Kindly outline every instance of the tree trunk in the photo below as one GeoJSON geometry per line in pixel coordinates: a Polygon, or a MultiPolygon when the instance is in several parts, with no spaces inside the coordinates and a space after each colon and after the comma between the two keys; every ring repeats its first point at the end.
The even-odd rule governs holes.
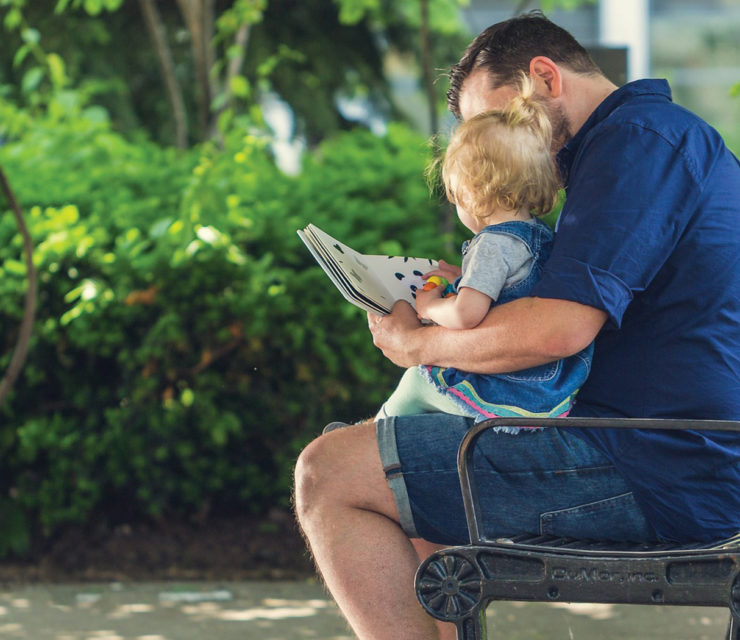
{"type": "Polygon", "coordinates": [[[421,54],[423,83],[427,99],[430,125],[430,133],[435,136],[438,132],[438,127],[437,102],[434,88],[433,69],[431,50],[429,22],[429,0],[420,0],[421,19],[420,34],[420,46],[421,54]]]}
{"type": "Polygon", "coordinates": [[[187,121],[187,115],[181,88],[177,79],[172,54],[166,36],[164,26],[159,13],[153,0],[139,0],[140,5],[147,29],[154,46],[157,58],[165,85],[172,112],[175,129],[176,146],[183,149],[187,147],[188,126],[187,121]]]}
{"type": "MultiPolygon", "coordinates": [[[[439,124],[437,98],[434,88],[434,70],[431,51],[429,20],[429,0],[420,0],[421,21],[420,32],[420,44],[422,67],[422,79],[427,100],[435,163],[441,154],[440,144],[437,138],[439,131],[439,124]]],[[[455,225],[455,212],[446,200],[439,207],[439,231],[445,237],[450,238],[447,242],[447,249],[452,250],[451,236],[455,225]]]]}
{"type": "Polygon", "coordinates": [[[216,53],[214,43],[215,0],[205,0],[205,4],[203,12],[204,30],[206,36],[204,44],[204,54],[205,62],[209,79],[209,90],[211,100],[219,93],[218,80],[213,73],[216,62],[216,53]]]}
{"type": "Polygon", "coordinates": [[[196,75],[196,81],[198,108],[198,123],[202,138],[207,136],[209,127],[210,107],[212,98],[211,83],[209,76],[214,56],[212,49],[213,29],[213,3],[209,0],[177,0],[191,39],[191,43],[196,75]]]}

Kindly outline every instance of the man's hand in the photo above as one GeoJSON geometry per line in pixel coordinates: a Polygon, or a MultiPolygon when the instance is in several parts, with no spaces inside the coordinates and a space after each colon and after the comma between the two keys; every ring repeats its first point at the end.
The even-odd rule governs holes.
{"type": "Polygon", "coordinates": [[[374,344],[381,350],[386,357],[399,366],[407,368],[421,363],[414,352],[414,336],[423,329],[413,308],[406,301],[399,301],[394,306],[390,315],[380,316],[368,312],[368,325],[372,335],[374,344]]]}

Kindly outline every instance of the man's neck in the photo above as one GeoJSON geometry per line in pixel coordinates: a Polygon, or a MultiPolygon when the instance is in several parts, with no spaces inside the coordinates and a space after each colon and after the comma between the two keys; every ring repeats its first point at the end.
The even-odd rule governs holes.
{"type": "Polygon", "coordinates": [[[562,104],[572,128],[572,134],[576,133],[605,98],[617,89],[616,85],[603,76],[599,75],[591,76],[586,76],[566,71],[564,75],[564,100],[562,104]]]}

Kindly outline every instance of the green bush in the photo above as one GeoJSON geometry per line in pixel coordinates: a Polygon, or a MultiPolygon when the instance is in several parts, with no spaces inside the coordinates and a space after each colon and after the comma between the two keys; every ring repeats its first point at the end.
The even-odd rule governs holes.
{"type": "MultiPolygon", "coordinates": [[[[303,172],[295,178],[278,172],[263,140],[244,129],[232,131],[221,144],[207,144],[183,153],[141,140],[129,142],[114,132],[100,110],[83,111],[70,104],[35,120],[4,105],[6,129],[0,160],[24,207],[34,239],[40,289],[36,324],[27,365],[0,413],[0,446],[4,462],[0,477],[0,511],[11,526],[0,532],[0,552],[27,550],[32,533],[46,538],[67,523],[114,522],[139,518],[185,517],[210,511],[260,510],[289,500],[292,466],[298,451],[329,419],[353,420],[372,414],[400,374],[372,345],[363,313],[343,300],[300,242],[295,230],[312,222],[361,251],[439,256],[447,239],[436,234],[438,204],[431,200],[422,174],[428,157],[423,139],[396,125],[382,138],[358,130],[327,142],[308,157],[303,172]]],[[[11,215],[0,216],[0,318],[2,337],[0,367],[7,367],[19,327],[26,284],[21,242],[11,215]]]]}

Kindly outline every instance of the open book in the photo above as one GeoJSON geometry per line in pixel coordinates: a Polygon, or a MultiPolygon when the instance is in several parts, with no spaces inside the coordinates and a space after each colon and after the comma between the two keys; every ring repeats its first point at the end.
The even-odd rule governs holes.
{"type": "Polygon", "coordinates": [[[437,268],[438,262],[432,259],[376,255],[364,255],[345,245],[310,223],[306,228],[297,232],[316,260],[345,298],[349,302],[367,311],[380,315],[389,314],[395,302],[399,300],[405,300],[415,307],[416,290],[423,287],[424,283],[421,275],[437,268]]]}

